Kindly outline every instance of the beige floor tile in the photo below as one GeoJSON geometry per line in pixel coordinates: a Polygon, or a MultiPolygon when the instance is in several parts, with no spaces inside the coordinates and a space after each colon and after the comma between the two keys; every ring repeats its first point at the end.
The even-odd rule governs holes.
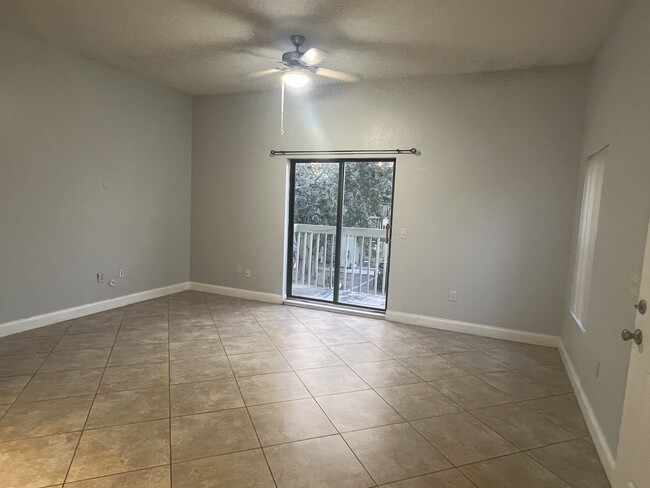
{"type": "Polygon", "coordinates": [[[401,415],[408,420],[413,420],[459,412],[463,410],[441,393],[428,384],[424,383],[417,384],[409,384],[376,389],[377,393],[385,400],[401,415]]]}
{"type": "Polygon", "coordinates": [[[120,316],[112,319],[106,319],[105,321],[89,322],[80,321],[82,322],[73,321],[66,334],[102,333],[111,333],[116,334],[120,326],[122,320],[120,316]]]}
{"type": "Polygon", "coordinates": [[[8,356],[0,356],[0,377],[4,377],[24,375],[32,375],[37,371],[48,355],[44,353],[35,355],[23,356],[19,355],[17,356],[12,355],[8,356]]]}
{"type": "Polygon", "coordinates": [[[75,488],[170,488],[170,466],[163,466],[159,467],[151,468],[141,470],[82,481],[70,483],[66,483],[66,487],[75,488]]]}
{"type": "Polygon", "coordinates": [[[97,333],[92,333],[69,335],[64,336],[56,346],[55,352],[62,351],[72,351],[84,349],[100,349],[113,347],[116,337],[116,333],[112,332],[95,332],[97,333]]]}
{"type": "Polygon", "coordinates": [[[350,367],[367,383],[373,388],[377,388],[412,383],[422,382],[422,380],[398,362],[393,359],[388,361],[381,361],[351,364],[350,367]]]}
{"type": "MultiPolygon", "coordinates": [[[[225,325],[221,322],[217,322],[217,329],[221,338],[228,337],[250,336],[251,335],[264,334],[265,330],[260,326],[258,322],[253,319],[249,319],[251,320],[244,323],[229,325],[225,325]]],[[[232,324],[232,322],[226,322],[226,324],[232,324]]]]}
{"type": "Polygon", "coordinates": [[[306,369],[345,365],[328,347],[314,347],[312,348],[306,348],[287,350],[282,352],[283,356],[294,369],[306,369]]]}
{"type": "Polygon", "coordinates": [[[358,375],[347,366],[335,366],[331,367],[302,370],[296,372],[302,381],[309,390],[312,395],[316,396],[347,392],[368,389],[369,387],[358,375]]]}
{"type": "Polygon", "coordinates": [[[437,354],[446,354],[473,350],[474,348],[459,338],[460,334],[448,334],[444,335],[438,335],[430,337],[422,337],[417,340],[437,354]]]}
{"type": "Polygon", "coordinates": [[[62,339],[57,336],[41,336],[31,337],[9,336],[0,343],[0,356],[13,355],[33,355],[50,353],[54,348],[62,339]]]}
{"type": "Polygon", "coordinates": [[[486,337],[467,334],[459,334],[457,337],[461,339],[466,344],[480,350],[492,349],[499,348],[503,348],[518,345],[515,342],[492,338],[486,337]]]}
{"type": "Polygon", "coordinates": [[[300,348],[307,348],[323,346],[323,343],[316,335],[308,331],[306,332],[302,332],[282,334],[274,334],[271,338],[277,348],[283,351],[300,348]]]}
{"type": "Polygon", "coordinates": [[[189,359],[216,356],[225,356],[225,351],[220,340],[202,340],[200,341],[174,342],[169,343],[169,350],[171,360],[189,359]]]}
{"type": "Polygon", "coordinates": [[[258,440],[246,409],[241,408],[173,418],[171,423],[172,431],[172,462],[177,462],[257,448],[259,444],[258,440]]]}
{"type": "Polygon", "coordinates": [[[310,332],[311,331],[296,319],[284,319],[286,320],[272,321],[266,321],[260,322],[260,325],[268,335],[278,336],[290,334],[310,332]]]}
{"type": "Polygon", "coordinates": [[[426,381],[431,381],[441,379],[451,378],[468,375],[469,373],[437,355],[432,356],[423,356],[408,358],[401,358],[397,360],[399,362],[421,378],[426,381]]]}
{"type": "Polygon", "coordinates": [[[330,436],[269,447],[264,449],[268,462],[277,484],[278,488],[303,488],[308,487],[331,488],[366,488],[374,486],[374,482],[349,448],[340,436],[330,436]],[[313,468],[318,465],[318,469],[313,468]]]}
{"type": "Polygon", "coordinates": [[[341,432],[356,430],[403,422],[403,418],[375,392],[371,390],[360,391],[323,396],[316,398],[319,404],[336,427],[341,432]]]}
{"type": "Polygon", "coordinates": [[[233,488],[237,487],[256,488],[276,488],[263,454],[261,450],[251,450],[249,451],[241,452],[202,459],[174,464],[172,468],[173,488],[233,488]]]}
{"type": "Polygon", "coordinates": [[[396,339],[390,340],[374,341],[373,343],[394,359],[405,358],[410,358],[422,356],[431,356],[431,350],[412,339],[396,339]]]}
{"type": "Polygon", "coordinates": [[[594,446],[587,442],[580,440],[572,441],[536,449],[529,452],[530,456],[549,470],[569,483],[574,488],[610,488],[610,484],[601,464],[594,446]]]}
{"type": "Polygon", "coordinates": [[[105,371],[99,389],[100,393],[150,388],[167,386],[169,382],[169,366],[165,363],[148,363],[142,364],[108,367],[105,371]]]}
{"type": "Polygon", "coordinates": [[[434,381],[429,383],[434,387],[462,407],[469,410],[514,402],[514,400],[502,392],[483,381],[473,376],[463,376],[465,377],[452,378],[434,381]]]}
{"type": "Polygon", "coordinates": [[[585,422],[574,394],[565,394],[557,396],[523,402],[524,405],[549,419],[579,437],[583,437],[589,435],[585,422]]]}
{"type": "Polygon", "coordinates": [[[49,400],[40,402],[14,404],[6,413],[0,422],[0,442],[32,437],[81,431],[84,427],[85,422],[93,400],[93,396],[84,396],[49,400]]]}
{"type": "Polygon", "coordinates": [[[291,371],[291,368],[280,352],[276,351],[256,353],[249,354],[235,355],[229,357],[230,363],[235,376],[247,376],[259,374],[291,371]]]}
{"type": "Polygon", "coordinates": [[[150,300],[148,301],[142,302],[126,307],[125,312],[125,320],[130,318],[163,315],[167,315],[168,311],[168,305],[167,300],[150,300]]]}
{"type": "Polygon", "coordinates": [[[392,359],[386,353],[373,344],[368,342],[369,343],[351,344],[346,344],[331,347],[331,350],[345,362],[349,364],[375,361],[388,360],[392,359]]]}
{"type": "Polygon", "coordinates": [[[338,432],[318,405],[312,398],[250,407],[249,412],[258,435],[262,446],[266,446],[335,434],[338,432]]]}
{"type": "Polygon", "coordinates": [[[228,358],[224,356],[214,356],[210,357],[198,358],[173,361],[170,362],[171,382],[173,384],[229,378],[233,375],[228,358]]]}
{"type": "Polygon", "coordinates": [[[63,483],[79,438],[80,433],[69,433],[0,443],[0,466],[2,466],[2,488],[38,488],[63,483]]]}
{"type": "Polygon", "coordinates": [[[141,326],[137,326],[130,327],[122,326],[116,339],[115,345],[121,346],[125,345],[142,344],[167,343],[169,339],[169,329],[166,323],[161,325],[141,326]]]}
{"type": "Polygon", "coordinates": [[[21,393],[32,377],[31,375],[23,375],[19,376],[15,376],[3,378],[0,378],[0,404],[9,404],[15,401],[21,393]]]}
{"type": "Polygon", "coordinates": [[[132,317],[125,317],[121,325],[122,330],[142,330],[163,328],[168,325],[168,318],[166,313],[164,314],[155,314],[150,316],[132,317]]]}
{"type": "Polygon", "coordinates": [[[502,371],[511,369],[509,366],[480,351],[468,351],[443,355],[442,357],[448,360],[454,364],[472,374],[476,374],[502,371]]]}
{"type": "Polygon", "coordinates": [[[508,405],[496,406],[473,411],[473,415],[522,450],[526,450],[551,444],[574,439],[574,435],[539,414],[520,404],[510,404],[508,405]]]}
{"type": "Polygon", "coordinates": [[[553,388],[559,392],[566,393],[571,393],[573,390],[570,381],[562,364],[554,364],[523,369],[522,372],[536,383],[539,383],[553,388]]]}
{"type": "Polygon", "coordinates": [[[170,316],[173,314],[181,314],[203,316],[210,313],[209,308],[205,302],[199,303],[201,302],[176,302],[170,300],[169,305],[169,310],[170,316]]]}
{"type": "Polygon", "coordinates": [[[351,328],[339,328],[335,329],[329,329],[315,330],[314,333],[323,343],[329,346],[332,345],[336,345],[368,342],[368,339],[359,334],[351,328]]]}
{"type": "Polygon", "coordinates": [[[262,352],[273,351],[277,350],[277,348],[266,334],[258,334],[250,336],[224,337],[222,341],[228,355],[242,354],[262,352]]]}
{"type": "Polygon", "coordinates": [[[220,340],[218,332],[214,325],[189,325],[191,326],[175,327],[170,328],[169,341],[174,342],[198,341],[205,340],[220,340]]]}
{"type": "Polygon", "coordinates": [[[450,463],[413,428],[407,423],[380,427],[343,434],[345,440],[376,482],[381,484],[428,473],[452,467],[450,463]]]}
{"type": "Polygon", "coordinates": [[[404,340],[409,338],[395,327],[386,325],[379,326],[373,325],[369,326],[365,325],[353,325],[350,326],[369,340],[374,342],[378,342],[396,340],[404,340]]]}
{"type": "Polygon", "coordinates": [[[95,399],[88,420],[86,428],[96,428],[161,419],[169,417],[169,387],[162,387],[139,390],[135,390],[98,394],[95,399]]]}
{"type": "Polygon", "coordinates": [[[349,328],[349,326],[343,319],[343,315],[339,316],[333,315],[322,317],[301,317],[299,320],[309,329],[313,331],[322,330],[329,330],[334,329],[349,328]]]}
{"type": "Polygon", "coordinates": [[[0,405],[0,420],[4,416],[7,411],[11,406],[11,405],[6,404],[8,405],[0,405]]]}
{"type": "Polygon", "coordinates": [[[444,471],[408,479],[385,485],[385,488],[476,488],[461,472],[456,469],[450,469],[444,471]]]}
{"type": "Polygon", "coordinates": [[[518,369],[536,366],[540,364],[520,350],[509,347],[501,347],[503,348],[489,349],[482,350],[487,354],[512,368],[518,369]]]}
{"type": "Polygon", "coordinates": [[[516,452],[517,448],[469,414],[465,412],[413,421],[412,425],[453,463],[457,466],[516,452]]]}
{"type": "Polygon", "coordinates": [[[173,416],[185,415],[208,412],[240,407],[244,407],[244,402],[241,396],[238,385],[234,379],[223,379],[219,380],[205,381],[171,385],[171,411],[173,416]]]}
{"type": "Polygon", "coordinates": [[[92,369],[88,370],[79,370],[49,373],[39,373],[35,375],[20,395],[17,402],[28,402],[76,396],[91,395],[95,393],[99,384],[103,371],[102,369],[92,369]]]}
{"type": "Polygon", "coordinates": [[[253,376],[242,377],[237,380],[246,405],[254,405],[301,399],[310,397],[309,393],[295,373],[291,372],[286,372],[282,373],[275,373],[253,376]]]}
{"type": "Polygon", "coordinates": [[[170,311],[169,320],[169,325],[182,327],[196,325],[215,325],[211,314],[207,306],[202,312],[186,313],[181,313],[170,311]]]}
{"type": "Polygon", "coordinates": [[[459,468],[478,488],[494,488],[515,487],[538,488],[568,488],[568,485],[552,473],[523,453],[513,455],[490,460],[459,468]]]}
{"type": "Polygon", "coordinates": [[[166,362],[170,359],[168,351],[169,347],[167,343],[158,343],[156,344],[139,344],[120,346],[117,345],[113,348],[109,359],[108,366],[114,366],[129,365],[143,363],[166,362]]]}
{"type": "Polygon", "coordinates": [[[545,397],[562,393],[554,388],[533,381],[520,370],[483,374],[478,377],[509,396],[517,400],[527,400],[545,397]]]}
{"type": "Polygon", "coordinates": [[[110,348],[105,348],[101,349],[84,349],[76,351],[56,351],[51,354],[39,369],[39,373],[83,369],[102,368],[106,366],[111,350],[110,348]]]}
{"type": "Polygon", "coordinates": [[[158,420],[154,421],[84,431],[81,438],[68,475],[68,481],[76,481],[169,464],[169,454],[170,450],[169,441],[170,436],[168,420],[158,420]]]}
{"type": "Polygon", "coordinates": [[[261,322],[262,321],[275,320],[290,319],[294,317],[289,311],[282,308],[276,309],[252,309],[251,312],[256,319],[261,322]]]}

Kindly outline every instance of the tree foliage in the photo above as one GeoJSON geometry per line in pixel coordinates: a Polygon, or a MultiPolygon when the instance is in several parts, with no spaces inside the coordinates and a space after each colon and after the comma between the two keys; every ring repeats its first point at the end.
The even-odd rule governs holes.
{"type": "MultiPolygon", "coordinates": [[[[346,162],[345,166],[343,218],[343,226],[348,227],[373,228],[380,227],[383,219],[387,218],[391,201],[393,180],[393,162],[346,162]]],[[[313,225],[328,225],[332,226],[336,224],[339,172],[339,165],[335,163],[316,163],[300,163],[296,164],[295,187],[294,222],[313,225]]]]}

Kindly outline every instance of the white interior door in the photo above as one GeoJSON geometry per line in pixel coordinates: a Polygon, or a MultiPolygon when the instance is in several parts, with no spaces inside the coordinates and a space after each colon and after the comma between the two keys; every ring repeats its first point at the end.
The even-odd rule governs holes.
{"type": "MultiPolygon", "coordinates": [[[[650,344],[650,310],[643,314],[640,309],[636,318],[635,331],[629,331],[637,336],[639,332],[645,336],[640,344],[636,344],[633,336],[630,340],[632,349],[629,368],[620,439],[618,449],[615,476],[615,488],[650,488],[650,351],[645,350],[650,344]]],[[[650,226],[646,245],[639,299],[639,306],[644,299],[650,302],[650,226]]]]}

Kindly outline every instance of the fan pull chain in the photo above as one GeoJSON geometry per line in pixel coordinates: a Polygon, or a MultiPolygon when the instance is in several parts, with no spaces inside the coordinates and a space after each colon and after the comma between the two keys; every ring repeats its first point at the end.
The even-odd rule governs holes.
{"type": "Polygon", "coordinates": [[[284,116],[285,94],[285,85],[284,80],[282,77],[281,86],[282,84],[281,91],[281,117],[280,132],[282,136],[284,133],[284,116]]]}

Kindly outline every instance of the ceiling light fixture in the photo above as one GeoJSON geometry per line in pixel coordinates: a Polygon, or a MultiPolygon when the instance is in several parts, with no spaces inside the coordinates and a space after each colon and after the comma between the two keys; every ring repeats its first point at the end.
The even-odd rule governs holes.
{"type": "Polygon", "coordinates": [[[311,79],[308,74],[303,71],[299,70],[291,70],[286,72],[282,75],[284,83],[288,86],[294,88],[302,88],[306,86],[310,83],[311,79]]]}

